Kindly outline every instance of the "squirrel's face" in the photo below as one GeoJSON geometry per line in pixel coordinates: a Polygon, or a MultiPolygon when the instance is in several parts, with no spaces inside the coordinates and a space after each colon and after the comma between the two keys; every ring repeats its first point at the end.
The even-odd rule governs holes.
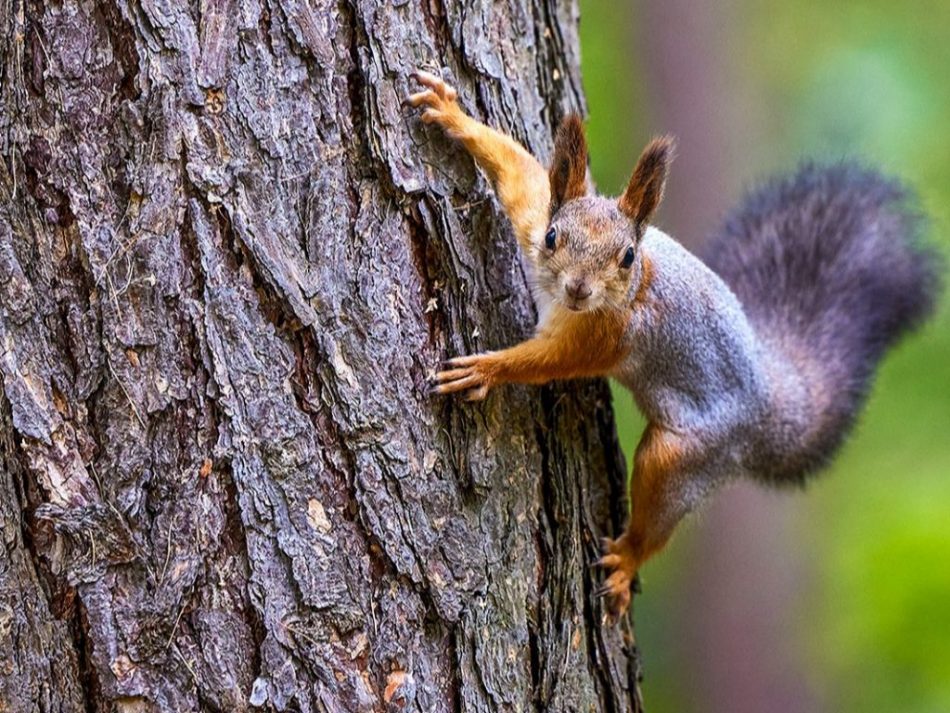
{"type": "Polygon", "coordinates": [[[619,307],[623,305],[633,282],[639,273],[638,239],[635,224],[619,209],[616,201],[599,197],[583,197],[568,202],[556,212],[538,250],[538,285],[551,297],[553,302],[573,311],[596,311],[603,308],[619,307]]]}
{"type": "Polygon", "coordinates": [[[616,200],[588,195],[587,166],[587,147],[580,118],[571,114],[562,122],[556,135],[554,155],[549,174],[551,194],[551,223],[538,248],[538,284],[558,304],[572,311],[590,311],[623,306],[640,272],[639,245],[649,220],[653,215],[661,200],[668,168],[673,152],[673,140],[668,137],[654,138],[642,153],[624,193],[616,200]]]}

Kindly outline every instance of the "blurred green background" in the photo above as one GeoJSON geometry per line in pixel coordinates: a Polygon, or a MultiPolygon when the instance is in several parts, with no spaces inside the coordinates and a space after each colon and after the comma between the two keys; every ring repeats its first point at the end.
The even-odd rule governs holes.
{"type": "MultiPolygon", "coordinates": [[[[859,426],[833,467],[803,493],[769,493],[743,484],[726,491],[681,530],[668,550],[642,570],[643,592],[635,601],[635,619],[645,667],[644,694],[650,713],[842,711],[950,712],[950,310],[945,299],[936,320],[896,349],[885,362],[859,426]]],[[[950,2],[789,0],[782,2],[657,0],[623,3],[582,0],[581,35],[593,173],[602,193],[620,192],[641,148],[652,133],[671,132],[679,137],[679,151],[658,225],[694,249],[746,187],[765,175],[794,166],[802,157],[835,158],[853,154],[900,177],[917,190],[933,241],[950,254],[950,2]]],[[[643,425],[626,390],[614,390],[619,430],[629,459],[643,425]]]]}

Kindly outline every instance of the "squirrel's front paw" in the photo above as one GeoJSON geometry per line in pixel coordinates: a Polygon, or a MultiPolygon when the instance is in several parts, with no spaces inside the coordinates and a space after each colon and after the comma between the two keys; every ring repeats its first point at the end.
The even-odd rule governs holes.
{"type": "Polygon", "coordinates": [[[453,368],[436,373],[434,391],[440,394],[446,394],[461,391],[467,391],[465,398],[470,401],[485,399],[489,389],[495,384],[492,352],[459,357],[447,361],[446,365],[453,368]]]}
{"type": "Polygon", "coordinates": [[[426,123],[436,123],[452,135],[456,134],[460,128],[459,123],[463,115],[457,103],[457,94],[456,90],[439,77],[433,74],[419,70],[412,76],[427,89],[409,96],[408,103],[414,107],[426,107],[421,116],[422,121],[426,123]]]}
{"type": "Polygon", "coordinates": [[[604,553],[603,557],[596,562],[596,566],[602,567],[607,571],[608,575],[603,583],[596,591],[597,595],[605,597],[608,613],[612,621],[617,621],[626,612],[631,600],[631,589],[638,567],[638,560],[635,553],[626,538],[622,536],[615,540],[604,538],[602,542],[604,553]]]}

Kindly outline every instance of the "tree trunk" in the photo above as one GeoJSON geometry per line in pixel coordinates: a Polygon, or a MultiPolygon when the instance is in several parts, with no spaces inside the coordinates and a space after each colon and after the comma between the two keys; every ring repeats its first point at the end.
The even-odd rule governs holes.
{"type": "Polygon", "coordinates": [[[481,406],[428,395],[428,378],[446,356],[507,345],[531,333],[535,313],[511,231],[473,161],[402,107],[412,69],[446,67],[469,112],[512,133],[543,158],[549,155],[552,128],[565,110],[582,109],[575,4],[543,0],[406,2],[267,0],[4,0],[0,5],[2,164],[0,168],[0,534],[0,711],[283,711],[640,710],[630,630],[603,628],[591,565],[600,538],[623,524],[624,476],[607,389],[602,382],[498,390],[481,406]]]}

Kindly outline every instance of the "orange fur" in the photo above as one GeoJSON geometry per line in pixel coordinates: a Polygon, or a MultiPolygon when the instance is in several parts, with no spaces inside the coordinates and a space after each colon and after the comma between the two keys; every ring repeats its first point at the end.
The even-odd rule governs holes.
{"type": "Polygon", "coordinates": [[[645,431],[637,448],[634,461],[634,475],[631,487],[631,512],[625,533],[617,540],[606,540],[606,554],[599,563],[611,571],[603,586],[603,592],[611,597],[611,609],[615,615],[626,610],[630,600],[630,585],[641,565],[666,545],[679,519],[668,505],[667,498],[672,479],[682,470],[686,457],[685,449],[675,435],[651,423],[645,431]]]}
{"type": "Polygon", "coordinates": [[[622,341],[627,321],[621,313],[609,312],[596,315],[562,312],[552,317],[551,322],[532,339],[510,348],[492,354],[493,384],[512,383],[542,384],[554,380],[607,375],[626,355],[627,349],[622,341]]]}
{"type": "Polygon", "coordinates": [[[635,305],[640,306],[645,304],[647,294],[653,280],[654,274],[654,267],[651,260],[644,254],[641,259],[641,275],[639,284],[634,299],[635,305]]]}
{"type": "Polygon", "coordinates": [[[628,315],[612,311],[593,315],[582,313],[559,313],[533,338],[504,350],[458,357],[447,362],[453,368],[437,373],[435,391],[443,394],[466,391],[468,400],[482,400],[492,387],[507,383],[544,384],[554,380],[608,375],[627,354],[630,347],[623,342],[628,315]]]}
{"type": "Polygon", "coordinates": [[[532,240],[547,226],[550,192],[548,177],[540,163],[519,144],[509,137],[469,118],[468,132],[460,140],[489,177],[500,201],[514,228],[516,236],[524,250],[530,249],[532,240]]]}
{"type": "Polygon", "coordinates": [[[674,436],[651,423],[645,432],[637,448],[634,463],[635,468],[631,494],[632,509],[625,536],[631,543],[635,543],[639,561],[638,565],[660,550],[667,542],[676,522],[665,522],[661,514],[665,509],[664,503],[670,479],[684,463],[684,450],[674,436]]]}
{"type": "Polygon", "coordinates": [[[458,104],[456,91],[437,76],[424,72],[417,72],[416,79],[428,89],[408,97],[410,105],[427,107],[421,116],[424,122],[437,124],[451,137],[461,142],[488,176],[499,199],[514,228],[516,236],[523,249],[530,250],[534,239],[543,232],[547,224],[550,201],[550,187],[548,174],[537,160],[514,139],[479,122],[465,114],[458,104]]]}

